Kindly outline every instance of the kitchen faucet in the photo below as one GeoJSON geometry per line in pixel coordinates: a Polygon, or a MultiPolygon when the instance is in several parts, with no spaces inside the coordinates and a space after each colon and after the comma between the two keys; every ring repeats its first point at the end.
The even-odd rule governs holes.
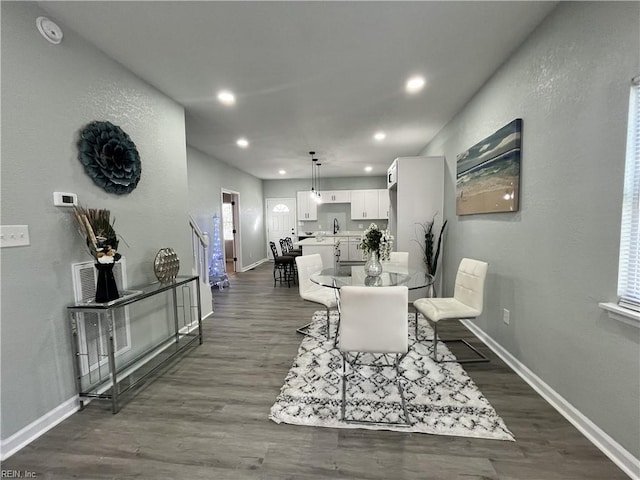
{"type": "Polygon", "coordinates": [[[339,232],[339,224],[337,218],[334,218],[333,223],[333,233],[336,234],[339,232]]]}

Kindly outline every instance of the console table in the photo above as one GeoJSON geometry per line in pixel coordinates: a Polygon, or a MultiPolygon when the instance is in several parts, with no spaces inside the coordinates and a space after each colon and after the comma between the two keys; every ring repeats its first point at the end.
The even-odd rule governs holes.
{"type": "Polygon", "coordinates": [[[121,298],[105,303],[87,302],[74,304],[67,307],[71,324],[72,339],[76,385],[80,401],[80,409],[84,408],[84,402],[89,399],[110,400],[112,404],[112,413],[117,413],[120,408],[119,400],[121,395],[132,389],[169,362],[174,357],[188,348],[203,343],[201,312],[201,302],[198,276],[179,276],[171,283],[155,283],[135,289],[121,291],[121,298]],[[114,340],[115,330],[115,314],[117,310],[141,301],[154,297],[164,292],[169,292],[172,299],[172,310],[175,329],[170,335],[141,354],[121,365],[117,365],[114,340]],[[88,359],[88,344],[81,344],[88,341],[79,337],[79,324],[87,313],[95,314],[105,329],[106,354],[97,347],[98,365],[91,370],[88,359]],[[106,360],[109,374],[103,375],[100,362],[106,360]],[[191,305],[192,287],[196,293],[196,305],[191,305]],[[182,309],[183,324],[179,325],[178,308],[182,309]],[[178,303],[178,288],[182,289],[182,305],[178,303]],[[85,373],[81,365],[84,360],[85,364],[85,373]]]}

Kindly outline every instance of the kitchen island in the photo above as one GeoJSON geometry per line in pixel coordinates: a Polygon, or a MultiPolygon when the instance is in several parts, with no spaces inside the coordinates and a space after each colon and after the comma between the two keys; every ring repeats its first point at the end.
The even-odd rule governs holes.
{"type": "Polygon", "coordinates": [[[337,254],[339,251],[340,239],[336,237],[331,236],[329,237],[325,237],[320,240],[317,238],[308,238],[297,242],[298,246],[302,247],[302,255],[320,254],[324,267],[335,267],[337,262],[337,254]]]}
{"type": "Polygon", "coordinates": [[[297,244],[303,248],[303,254],[320,253],[326,268],[332,266],[336,261],[338,256],[341,263],[358,264],[364,263],[366,257],[360,248],[360,242],[363,231],[341,231],[335,234],[320,232],[311,232],[312,237],[300,240],[297,244]],[[334,246],[334,251],[331,253],[327,247],[334,246]],[[319,237],[323,239],[320,241],[316,240],[319,237]]]}

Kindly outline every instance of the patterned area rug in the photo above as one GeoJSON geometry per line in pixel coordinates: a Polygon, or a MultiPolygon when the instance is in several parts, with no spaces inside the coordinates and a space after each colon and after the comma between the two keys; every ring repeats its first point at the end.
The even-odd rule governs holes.
{"type": "MultiPolygon", "coordinates": [[[[514,437],[459,363],[436,363],[431,360],[433,331],[423,318],[419,321],[421,342],[415,342],[413,314],[409,315],[409,351],[400,364],[401,379],[411,424],[411,427],[373,424],[365,425],[341,422],[342,382],[342,355],[334,346],[334,338],[337,322],[337,312],[331,312],[331,339],[326,339],[326,312],[319,311],[314,313],[309,336],[304,337],[292,367],[271,410],[269,418],[277,423],[339,428],[363,428],[471,437],[514,441],[514,437]]],[[[397,386],[395,368],[386,366],[360,367],[353,369],[347,365],[347,371],[352,373],[348,379],[346,413],[348,418],[375,421],[397,421],[403,419],[401,401],[397,386]]],[[[455,360],[444,343],[438,343],[438,353],[455,360]]],[[[373,356],[365,355],[358,358],[358,363],[372,364],[373,356]]]]}

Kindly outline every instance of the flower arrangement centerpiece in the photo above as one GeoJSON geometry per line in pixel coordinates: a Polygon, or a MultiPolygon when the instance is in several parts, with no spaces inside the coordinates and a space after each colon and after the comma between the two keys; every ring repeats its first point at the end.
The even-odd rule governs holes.
{"type": "Polygon", "coordinates": [[[393,237],[387,229],[381,230],[375,223],[371,223],[369,227],[364,232],[361,238],[360,249],[369,255],[364,268],[368,276],[379,276],[382,272],[382,266],[380,262],[389,259],[393,244],[393,237]]]}
{"type": "Polygon", "coordinates": [[[95,259],[98,272],[98,278],[96,288],[96,302],[107,302],[119,298],[119,294],[113,274],[113,265],[122,257],[117,251],[119,242],[110,217],[110,211],[103,209],[92,209],[76,206],[74,210],[74,217],[78,227],[78,231],[85,240],[91,256],[95,259]]]}

